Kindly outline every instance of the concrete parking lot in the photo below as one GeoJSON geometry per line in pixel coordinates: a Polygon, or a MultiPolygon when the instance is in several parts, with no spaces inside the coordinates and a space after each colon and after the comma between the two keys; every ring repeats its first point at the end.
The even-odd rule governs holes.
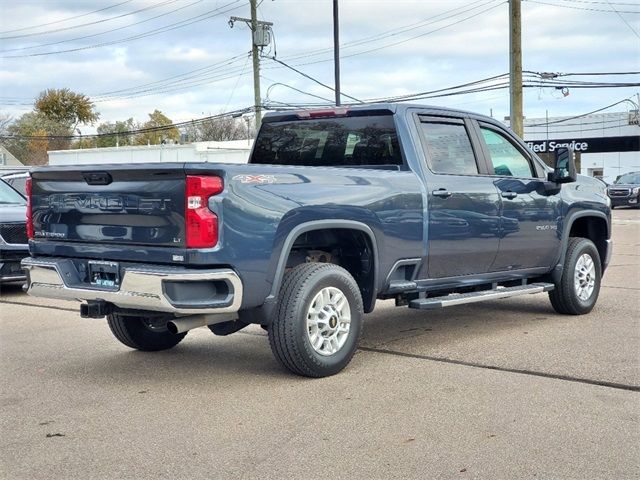
{"type": "Polygon", "coordinates": [[[3,287],[0,309],[1,432],[0,477],[9,479],[218,478],[443,478],[495,478],[628,479],[640,477],[640,210],[614,210],[615,254],[605,277],[597,308],[587,316],[557,316],[544,294],[425,313],[396,308],[384,301],[367,317],[361,347],[349,367],[337,376],[316,380],[295,377],[282,370],[272,356],[264,332],[256,327],[228,337],[215,337],[206,329],[195,330],[174,350],[154,354],[131,351],[113,339],[104,320],[80,319],[76,303],[29,298],[17,287],[3,287]]]}

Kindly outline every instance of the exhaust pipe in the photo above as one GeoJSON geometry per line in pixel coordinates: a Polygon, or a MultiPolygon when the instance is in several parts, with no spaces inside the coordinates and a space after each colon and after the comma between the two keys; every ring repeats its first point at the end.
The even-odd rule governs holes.
{"type": "Polygon", "coordinates": [[[186,332],[192,329],[234,320],[237,318],[235,314],[211,314],[207,315],[203,314],[197,314],[184,317],[176,318],[167,323],[167,329],[173,334],[178,334],[186,332]]]}

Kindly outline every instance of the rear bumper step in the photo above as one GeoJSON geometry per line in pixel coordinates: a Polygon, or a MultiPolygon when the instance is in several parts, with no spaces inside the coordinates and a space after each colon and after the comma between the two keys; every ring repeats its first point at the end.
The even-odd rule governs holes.
{"type": "Polygon", "coordinates": [[[179,314],[235,313],[239,310],[243,295],[243,285],[238,275],[232,269],[199,270],[143,265],[126,266],[119,288],[97,288],[73,284],[67,259],[59,258],[27,258],[22,261],[22,266],[27,272],[27,293],[33,296],[71,300],[103,301],[121,308],[140,310],[147,310],[179,314]],[[182,293],[197,288],[209,293],[209,299],[181,298],[182,293]]]}
{"type": "Polygon", "coordinates": [[[409,304],[409,308],[428,310],[433,310],[451,306],[474,303],[488,300],[492,300],[512,297],[521,295],[541,293],[550,291],[554,289],[554,285],[550,283],[535,283],[529,285],[509,287],[501,287],[490,290],[460,294],[452,294],[444,296],[412,300],[409,304]]]}

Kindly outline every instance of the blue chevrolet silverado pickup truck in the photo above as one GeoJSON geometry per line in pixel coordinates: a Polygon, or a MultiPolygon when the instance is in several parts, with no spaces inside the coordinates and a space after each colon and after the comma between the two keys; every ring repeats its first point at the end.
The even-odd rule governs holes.
{"type": "Polygon", "coordinates": [[[394,299],[398,306],[427,310],[486,300],[547,292],[556,312],[575,315],[589,313],[597,301],[601,279],[611,255],[610,201],[602,181],[576,175],[572,152],[562,148],[556,153],[555,168],[549,168],[516,136],[494,119],[462,111],[413,105],[382,104],[311,111],[281,111],[266,115],[247,165],[209,163],[113,165],[36,168],[31,174],[27,221],[31,257],[24,260],[29,295],[81,300],[81,317],[106,318],[115,338],[129,347],[145,351],[163,350],[177,345],[191,328],[208,326],[214,334],[227,335],[253,323],[265,327],[273,353],[282,366],[301,376],[320,377],[335,374],[346,366],[356,351],[365,313],[373,311],[377,299],[394,299]]]}

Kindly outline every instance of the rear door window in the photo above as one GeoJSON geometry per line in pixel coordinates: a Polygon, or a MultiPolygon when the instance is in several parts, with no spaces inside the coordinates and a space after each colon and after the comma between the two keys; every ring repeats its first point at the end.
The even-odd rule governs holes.
{"type": "Polygon", "coordinates": [[[462,121],[454,123],[429,121],[421,123],[426,145],[429,167],[434,173],[468,175],[478,174],[478,167],[468,132],[462,121]]]}
{"type": "Polygon", "coordinates": [[[388,115],[293,120],[264,123],[257,138],[250,163],[262,164],[317,166],[371,166],[402,165],[403,162],[393,117],[388,115]]]}

